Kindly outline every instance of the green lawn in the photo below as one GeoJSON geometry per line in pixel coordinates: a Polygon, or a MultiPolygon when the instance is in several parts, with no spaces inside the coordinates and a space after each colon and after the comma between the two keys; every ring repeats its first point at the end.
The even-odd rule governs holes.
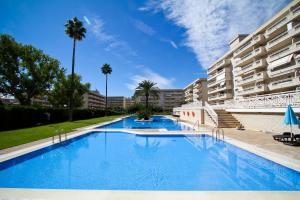
{"type": "Polygon", "coordinates": [[[122,116],[118,115],[116,116],[110,116],[90,119],[84,120],[80,120],[72,122],[66,122],[53,124],[45,125],[29,128],[20,129],[7,131],[0,131],[0,149],[4,149],[10,147],[38,140],[50,137],[57,134],[57,131],[62,129],[66,132],[70,132],[77,128],[78,128],[95,124],[99,123],[113,120],[122,116]]]}

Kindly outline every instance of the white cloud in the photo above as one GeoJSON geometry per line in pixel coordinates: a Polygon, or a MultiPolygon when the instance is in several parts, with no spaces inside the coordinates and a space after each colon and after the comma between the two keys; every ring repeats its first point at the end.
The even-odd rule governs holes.
{"type": "Polygon", "coordinates": [[[156,32],[152,27],[144,23],[144,22],[140,20],[132,19],[132,22],[135,27],[142,32],[148,35],[153,36],[156,32]]]}
{"type": "Polygon", "coordinates": [[[127,42],[120,39],[115,35],[111,34],[106,30],[105,29],[105,24],[103,20],[98,16],[92,16],[94,17],[90,17],[90,21],[86,16],[84,19],[86,18],[90,23],[88,27],[95,38],[98,41],[106,45],[107,46],[103,49],[108,52],[109,52],[114,55],[120,59],[123,59],[128,61],[130,57],[135,56],[133,57],[137,56],[137,54],[130,46],[127,42]]]}
{"type": "Polygon", "coordinates": [[[157,85],[155,85],[161,89],[172,88],[174,88],[173,84],[175,80],[176,79],[172,78],[165,77],[157,73],[146,67],[142,66],[137,66],[136,69],[141,71],[139,73],[134,75],[130,77],[131,82],[126,84],[127,86],[130,90],[134,90],[138,85],[141,81],[145,80],[149,80],[153,82],[157,83],[157,85]]]}
{"type": "Polygon", "coordinates": [[[138,9],[141,11],[148,11],[150,10],[156,12],[161,11],[165,14],[166,18],[172,21],[177,25],[185,29],[185,40],[184,44],[192,49],[203,68],[207,68],[213,62],[223,55],[228,49],[228,42],[232,39],[239,33],[250,33],[256,30],[256,28],[272,16],[287,3],[288,0],[200,0],[157,0],[159,1],[150,0],[142,7],[138,9]]]}

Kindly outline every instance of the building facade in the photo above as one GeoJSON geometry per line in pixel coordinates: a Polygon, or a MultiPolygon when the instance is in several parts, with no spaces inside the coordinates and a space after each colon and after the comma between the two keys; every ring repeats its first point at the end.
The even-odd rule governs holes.
{"type": "Polygon", "coordinates": [[[86,93],[83,95],[84,101],[83,108],[96,109],[105,109],[105,97],[99,93],[100,92],[96,90],[94,91],[90,91],[86,93]]]}
{"type": "Polygon", "coordinates": [[[207,79],[205,78],[199,78],[197,79],[188,85],[183,89],[184,91],[185,102],[187,103],[203,101],[207,101],[208,98],[207,93],[207,79]]]}
{"type": "Polygon", "coordinates": [[[230,50],[223,56],[208,68],[208,102],[211,104],[220,104],[229,99],[242,99],[258,95],[278,93],[282,92],[295,91],[300,84],[300,0],[295,0],[250,35],[238,35],[230,44],[230,50]]]}
{"type": "Polygon", "coordinates": [[[107,99],[107,104],[108,108],[110,108],[120,110],[124,110],[126,107],[126,97],[122,96],[108,96],[107,99]]]}
{"type": "MultiPolygon", "coordinates": [[[[149,105],[160,107],[165,111],[172,111],[172,109],[179,106],[184,103],[184,90],[182,89],[157,89],[159,92],[159,97],[157,98],[155,98],[151,96],[149,98],[149,105]]],[[[145,104],[145,97],[143,96],[136,98],[136,102],[145,104]]]]}

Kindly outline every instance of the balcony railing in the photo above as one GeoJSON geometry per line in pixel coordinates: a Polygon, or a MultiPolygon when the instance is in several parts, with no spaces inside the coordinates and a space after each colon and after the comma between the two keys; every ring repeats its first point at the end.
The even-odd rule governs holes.
{"type": "Polygon", "coordinates": [[[237,91],[237,95],[245,95],[254,94],[267,91],[268,87],[266,84],[261,84],[263,85],[259,85],[248,88],[243,89],[239,91],[237,91]]]}
{"type": "Polygon", "coordinates": [[[239,56],[239,55],[247,50],[249,50],[253,45],[261,43],[266,40],[265,39],[265,38],[263,34],[258,34],[260,35],[257,35],[250,40],[235,51],[233,55],[235,57],[239,56]]]}
{"type": "Polygon", "coordinates": [[[241,65],[249,63],[250,62],[246,62],[249,61],[255,57],[261,56],[265,54],[266,52],[266,50],[264,46],[260,46],[262,47],[259,47],[249,53],[245,55],[239,59],[235,59],[235,65],[237,66],[241,66],[241,65]]]}
{"type": "Polygon", "coordinates": [[[283,69],[274,70],[268,69],[267,72],[270,78],[271,77],[275,77],[290,73],[293,73],[296,69],[300,68],[300,61],[298,60],[295,61],[297,62],[293,65],[291,65],[287,67],[281,68],[283,69]]]}
{"type": "Polygon", "coordinates": [[[209,81],[215,78],[219,75],[223,73],[225,73],[225,68],[223,68],[223,69],[219,71],[214,74],[209,76],[207,80],[209,81]]]}
{"type": "Polygon", "coordinates": [[[283,49],[281,49],[269,55],[267,59],[268,63],[271,63],[273,61],[283,57],[292,53],[300,50],[300,41],[298,41],[294,43],[283,49]]]}
{"type": "Polygon", "coordinates": [[[288,78],[276,81],[269,84],[269,89],[272,90],[280,89],[285,88],[291,87],[298,86],[300,85],[300,77],[290,77],[292,78],[288,78]]]}
{"type": "Polygon", "coordinates": [[[291,91],[287,92],[281,93],[276,93],[265,95],[258,95],[254,97],[249,97],[238,100],[227,100],[223,105],[211,106],[215,109],[219,108],[226,109],[250,109],[261,108],[265,109],[276,108],[286,108],[289,104],[293,106],[293,107],[300,108],[300,91],[291,91]]]}
{"type": "Polygon", "coordinates": [[[256,68],[265,67],[267,66],[267,63],[265,59],[262,59],[258,60],[243,67],[240,67],[240,69],[236,71],[236,75],[239,76],[243,74],[248,73],[256,69],[256,68]]]}
{"type": "Polygon", "coordinates": [[[278,29],[284,25],[289,21],[290,15],[287,15],[274,24],[269,28],[268,28],[266,32],[267,36],[268,36],[278,29]]]}
{"type": "Polygon", "coordinates": [[[255,82],[256,80],[256,82],[264,80],[267,76],[267,74],[264,70],[263,72],[259,72],[255,74],[242,78],[240,78],[240,77],[236,79],[237,85],[242,85],[247,84],[253,82],[255,82]]]}
{"type": "Polygon", "coordinates": [[[224,59],[218,62],[214,65],[208,69],[208,74],[209,74],[215,70],[220,67],[226,66],[226,65],[230,64],[230,60],[228,59],[224,59]]]}

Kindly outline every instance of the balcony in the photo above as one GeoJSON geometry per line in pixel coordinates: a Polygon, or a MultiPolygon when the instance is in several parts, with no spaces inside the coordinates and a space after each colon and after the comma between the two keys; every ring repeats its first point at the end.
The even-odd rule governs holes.
{"type": "Polygon", "coordinates": [[[259,72],[255,74],[253,74],[249,76],[241,78],[242,77],[238,77],[236,80],[237,85],[243,85],[248,84],[252,82],[257,82],[262,81],[267,78],[267,74],[264,70],[263,72],[259,72]]]}
{"type": "Polygon", "coordinates": [[[265,38],[263,34],[260,34],[253,37],[253,38],[243,45],[238,49],[234,52],[233,56],[235,57],[239,57],[243,56],[250,51],[251,51],[252,48],[250,48],[254,46],[252,45],[257,45],[263,43],[265,40],[265,38]]]}
{"type": "Polygon", "coordinates": [[[270,63],[274,61],[290,54],[297,51],[300,51],[300,41],[298,41],[290,45],[283,49],[281,49],[269,55],[267,59],[267,62],[270,63]]]}
{"type": "Polygon", "coordinates": [[[289,14],[285,16],[279,20],[266,30],[266,36],[267,38],[270,37],[270,36],[275,34],[281,30],[281,28],[289,22],[290,16],[289,14]]]}
{"type": "Polygon", "coordinates": [[[208,94],[212,94],[223,91],[227,90],[232,89],[232,86],[230,85],[226,85],[222,87],[220,86],[213,88],[211,88],[208,92],[208,94]]]}
{"type": "Polygon", "coordinates": [[[224,59],[218,62],[214,65],[209,68],[208,70],[208,74],[210,74],[215,70],[221,67],[223,67],[230,64],[230,60],[228,59],[224,59]]]}
{"type": "Polygon", "coordinates": [[[240,66],[236,72],[236,75],[238,76],[242,76],[241,75],[249,73],[253,71],[258,68],[266,67],[267,65],[266,59],[263,58],[263,59],[258,60],[245,66],[241,67],[240,66]]]}
{"type": "Polygon", "coordinates": [[[262,93],[268,91],[268,85],[266,84],[261,84],[263,85],[259,85],[247,88],[243,88],[242,90],[238,91],[237,90],[237,95],[243,96],[248,95],[262,93]]]}
{"type": "Polygon", "coordinates": [[[296,71],[294,70],[300,69],[300,60],[295,60],[295,63],[291,65],[283,67],[275,67],[271,69],[268,69],[267,72],[270,78],[271,76],[271,78],[281,76],[286,74],[293,73],[296,71]]]}
{"type": "Polygon", "coordinates": [[[277,36],[268,42],[266,46],[267,51],[271,51],[277,48],[279,48],[283,46],[289,42],[291,42],[292,38],[291,37],[292,31],[285,31],[281,33],[277,36]]]}
{"type": "Polygon", "coordinates": [[[224,73],[226,74],[227,73],[231,73],[231,69],[229,68],[223,68],[222,70],[218,71],[212,75],[209,76],[207,80],[210,81],[217,77],[218,76],[224,73]]]}
{"type": "Polygon", "coordinates": [[[300,5],[297,5],[297,6],[291,9],[290,15],[292,19],[300,15],[300,5]]]}
{"type": "Polygon", "coordinates": [[[300,77],[290,77],[292,78],[288,78],[276,81],[269,84],[269,88],[272,92],[272,90],[282,89],[290,87],[295,87],[300,85],[300,77]]]}
{"type": "Polygon", "coordinates": [[[213,95],[208,97],[208,101],[224,100],[227,99],[232,98],[232,94],[230,93],[222,93],[224,94],[219,94],[213,95]]]}
{"type": "Polygon", "coordinates": [[[262,47],[259,47],[249,53],[245,55],[239,59],[235,59],[235,66],[239,67],[240,66],[250,64],[248,63],[252,62],[252,59],[258,57],[262,56],[266,54],[266,50],[264,46],[260,46],[262,47]]]}

